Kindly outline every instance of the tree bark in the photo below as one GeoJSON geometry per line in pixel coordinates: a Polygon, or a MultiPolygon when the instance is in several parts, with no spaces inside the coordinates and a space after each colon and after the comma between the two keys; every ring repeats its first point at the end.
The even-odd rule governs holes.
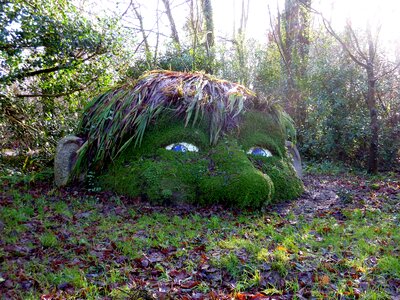
{"type": "Polygon", "coordinates": [[[180,42],[178,34],[174,20],[171,12],[169,0],[162,0],[164,4],[166,11],[166,13],[170,23],[172,38],[174,43],[179,50],[180,48],[180,42]]]}
{"type": "Polygon", "coordinates": [[[150,47],[147,39],[147,35],[144,28],[143,22],[143,18],[141,14],[136,7],[132,8],[134,9],[135,14],[139,21],[140,30],[142,34],[143,41],[145,49],[145,53],[146,61],[148,65],[149,68],[151,68],[152,60],[151,56],[152,56],[150,49],[150,47]]]}
{"type": "Polygon", "coordinates": [[[196,59],[197,51],[199,43],[199,32],[201,27],[199,21],[200,19],[198,5],[197,7],[198,2],[194,0],[190,0],[189,5],[190,9],[190,13],[189,26],[191,31],[192,43],[191,47],[193,51],[192,52],[192,70],[196,70],[197,68],[196,59]]]}
{"type": "Polygon", "coordinates": [[[278,13],[278,21],[273,32],[274,39],[279,49],[282,59],[286,74],[287,94],[287,99],[284,104],[284,108],[292,117],[298,127],[304,126],[306,118],[306,106],[303,100],[302,92],[299,85],[300,81],[306,77],[306,72],[309,49],[309,36],[310,22],[309,11],[305,8],[311,4],[311,0],[305,0],[301,1],[295,0],[285,0],[285,13],[278,13]],[[284,28],[284,33],[280,31],[284,28]]]}
{"type": "Polygon", "coordinates": [[[378,162],[379,128],[377,108],[376,101],[376,82],[374,66],[374,62],[376,51],[374,43],[371,35],[370,28],[367,29],[368,47],[368,58],[366,72],[367,70],[368,88],[367,97],[366,101],[370,114],[370,131],[371,131],[369,155],[368,164],[368,173],[377,173],[378,169],[378,162]]]}
{"type": "Polygon", "coordinates": [[[237,58],[239,65],[237,76],[238,82],[246,86],[248,85],[249,81],[249,74],[247,65],[246,60],[247,53],[246,48],[246,31],[248,19],[249,12],[250,0],[242,0],[241,5],[241,14],[240,23],[237,32],[235,32],[235,24],[233,30],[233,39],[232,41],[234,45],[237,58]]]}
{"type": "Polygon", "coordinates": [[[371,133],[370,142],[369,154],[368,165],[368,172],[373,174],[377,173],[378,169],[378,156],[379,134],[378,136],[379,130],[378,115],[376,106],[375,87],[375,83],[370,82],[368,89],[368,104],[370,115],[370,129],[371,133]]]}
{"type": "Polygon", "coordinates": [[[210,74],[214,73],[213,72],[213,66],[215,54],[214,55],[214,50],[213,48],[215,43],[214,38],[214,27],[211,0],[202,0],[202,9],[205,20],[206,42],[206,49],[208,60],[206,72],[210,74]]]}

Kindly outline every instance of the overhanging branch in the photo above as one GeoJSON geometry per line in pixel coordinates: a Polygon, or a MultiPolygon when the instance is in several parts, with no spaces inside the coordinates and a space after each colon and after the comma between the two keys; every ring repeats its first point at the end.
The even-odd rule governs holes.
{"type": "MultiPolygon", "coordinates": [[[[63,65],[59,65],[49,68],[43,69],[22,73],[14,76],[10,76],[12,81],[14,81],[18,79],[22,79],[39,75],[53,73],[51,72],[56,72],[64,69],[68,69],[69,65],[70,64],[61,64],[63,65]]],[[[93,58],[100,53],[96,52],[84,59],[81,59],[75,61],[79,64],[80,64],[93,58]]]]}
{"type": "Polygon", "coordinates": [[[376,77],[376,80],[378,80],[389,74],[393,73],[394,71],[400,67],[400,60],[393,68],[388,71],[385,72],[376,77]]]}
{"type": "Polygon", "coordinates": [[[358,38],[357,38],[355,33],[353,29],[349,24],[347,27],[350,33],[350,37],[354,42],[357,53],[366,61],[368,60],[361,48],[359,44],[358,38]]]}
{"type": "Polygon", "coordinates": [[[52,94],[16,94],[15,97],[20,98],[26,98],[41,97],[45,97],[54,98],[66,96],[73,94],[73,93],[81,91],[86,89],[89,88],[90,85],[98,79],[98,77],[95,77],[90,80],[88,84],[85,85],[67,92],[52,94]]]}
{"type": "Polygon", "coordinates": [[[368,68],[368,65],[365,63],[361,61],[356,57],[354,55],[348,47],[346,43],[339,37],[333,29],[330,22],[327,20],[321,15],[322,16],[324,25],[327,31],[340,43],[343,48],[348,54],[353,61],[364,68],[368,68]]]}

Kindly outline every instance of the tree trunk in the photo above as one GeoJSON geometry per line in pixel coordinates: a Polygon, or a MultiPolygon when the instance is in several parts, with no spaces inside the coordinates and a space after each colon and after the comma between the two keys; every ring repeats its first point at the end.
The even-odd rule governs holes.
{"type": "Polygon", "coordinates": [[[342,46],[344,50],[348,53],[351,59],[365,70],[367,74],[367,80],[368,90],[365,99],[370,115],[370,133],[368,165],[368,173],[377,173],[378,169],[379,128],[377,104],[376,85],[377,80],[384,75],[394,72],[399,67],[400,63],[392,70],[379,76],[375,74],[377,66],[376,61],[378,41],[377,35],[374,39],[372,36],[370,27],[368,25],[366,33],[367,35],[368,52],[363,51],[360,47],[359,41],[351,26],[347,27],[350,39],[350,43],[345,42],[336,34],[331,25],[326,19],[322,19],[326,28],[342,46]]]}
{"type": "MultiPolygon", "coordinates": [[[[234,31],[233,42],[235,46],[235,49],[239,65],[239,69],[237,74],[237,78],[238,82],[246,86],[248,85],[249,81],[249,72],[247,67],[246,58],[247,55],[246,50],[246,31],[248,19],[249,11],[249,0],[247,0],[247,4],[244,0],[242,0],[241,9],[241,15],[240,24],[237,33],[234,31]]],[[[235,30],[235,25],[233,29],[235,30]]]]}
{"type": "Polygon", "coordinates": [[[199,42],[199,35],[200,27],[199,22],[200,18],[199,14],[198,5],[197,7],[198,2],[194,0],[190,0],[189,4],[190,10],[190,15],[189,24],[191,31],[192,29],[191,35],[192,33],[192,43],[191,47],[193,51],[192,52],[192,70],[197,70],[196,55],[197,57],[197,50],[199,42]]]}
{"type": "Polygon", "coordinates": [[[177,30],[175,24],[174,19],[173,19],[169,3],[169,0],[162,0],[164,4],[166,9],[166,13],[169,20],[171,29],[172,37],[174,43],[177,48],[180,49],[180,42],[177,30]]]}
{"type": "Polygon", "coordinates": [[[145,51],[146,63],[147,63],[149,68],[151,68],[152,60],[152,55],[151,53],[149,44],[147,39],[147,35],[144,28],[143,22],[143,18],[141,14],[138,9],[138,8],[135,7],[133,8],[136,16],[139,21],[140,30],[142,35],[145,51]]]}
{"type": "Polygon", "coordinates": [[[375,68],[375,62],[376,49],[372,37],[371,32],[369,27],[367,28],[368,48],[368,56],[367,65],[366,72],[367,70],[368,83],[367,104],[370,114],[370,129],[371,133],[368,166],[368,173],[377,173],[378,169],[378,152],[379,132],[378,115],[376,101],[376,87],[375,68]]]}
{"type": "Polygon", "coordinates": [[[210,74],[214,73],[213,72],[214,54],[214,50],[213,48],[215,43],[214,40],[214,31],[213,16],[212,11],[211,0],[202,0],[202,9],[205,20],[206,42],[206,50],[208,59],[206,72],[210,74]]]}
{"type": "Polygon", "coordinates": [[[367,104],[370,114],[370,143],[368,165],[368,173],[377,173],[378,169],[378,150],[379,136],[378,134],[379,130],[378,117],[376,103],[376,80],[374,77],[374,69],[373,64],[369,64],[367,69],[368,81],[367,104]]]}
{"type": "Polygon", "coordinates": [[[306,115],[306,106],[304,102],[301,87],[301,81],[307,76],[306,71],[309,52],[309,44],[310,14],[304,6],[309,6],[312,0],[305,0],[301,1],[295,0],[285,0],[285,10],[284,14],[278,16],[278,26],[276,34],[278,35],[275,39],[280,49],[281,56],[282,56],[286,73],[287,94],[287,98],[284,105],[285,109],[293,118],[299,129],[305,125],[306,115]],[[283,23],[284,33],[281,33],[281,19],[283,23]]]}

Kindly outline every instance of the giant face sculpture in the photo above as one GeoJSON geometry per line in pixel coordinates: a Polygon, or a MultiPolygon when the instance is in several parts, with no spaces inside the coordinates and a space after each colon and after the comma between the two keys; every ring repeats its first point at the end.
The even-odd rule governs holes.
{"type": "Polygon", "coordinates": [[[185,202],[199,204],[213,204],[218,203],[243,208],[247,207],[258,208],[275,200],[291,199],[299,196],[303,190],[303,186],[292,165],[292,160],[284,144],[292,124],[286,114],[258,100],[254,94],[242,86],[217,79],[201,73],[183,73],[163,71],[146,73],[134,83],[109,92],[96,98],[85,112],[81,127],[80,136],[84,142],[82,147],[77,151],[78,158],[75,167],[75,174],[88,170],[96,171],[100,187],[135,197],[140,196],[154,203],[172,202],[176,203],[185,202]]]}

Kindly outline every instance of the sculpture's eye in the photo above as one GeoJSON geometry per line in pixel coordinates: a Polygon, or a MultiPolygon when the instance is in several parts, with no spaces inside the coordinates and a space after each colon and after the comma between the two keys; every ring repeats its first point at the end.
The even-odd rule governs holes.
{"type": "Polygon", "coordinates": [[[253,147],[248,150],[247,154],[250,154],[256,156],[270,157],[273,156],[271,152],[269,150],[259,147],[253,147]]]}
{"type": "Polygon", "coordinates": [[[199,151],[198,147],[194,146],[194,145],[189,143],[181,142],[182,143],[177,143],[166,146],[165,149],[168,150],[178,152],[197,152],[199,151]]]}

